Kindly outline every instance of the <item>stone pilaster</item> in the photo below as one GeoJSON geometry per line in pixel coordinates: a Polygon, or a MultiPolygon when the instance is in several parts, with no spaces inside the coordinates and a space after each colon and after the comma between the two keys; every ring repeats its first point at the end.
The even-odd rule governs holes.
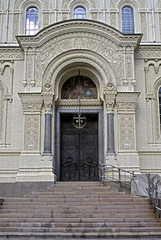
{"type": "Polygon", "coordinates": [[[114,109],[116,94],[116,89],[114,85],[110,82],[109,82],[105,88],[104,91],[104,97],[106,105],[107,117],[107,155],[115,155],[115,151],[114,134],[114,109]]]}
{"type": "Polygon", "coordinates": [[[23,109],[23,135],[22,148],[22,152],[20,156],[19,167],[19,171],[16,178],[16,181],[26,182],[29,181],[40,181],[40,177],[39,176],[41,172],[41,156],[40,151],[41,153],[40,145],[41,135],[40,131],[41,127],[40,128],[41,120],[41,114],[43,99],[41,94],[35,93],[25,93],[23,94],[19,94],[21,101],[23,109]]]}
{"type": "Polygon", "coordinates": [[[118,165],[123,168],[129,170],[139,171],[139,158],[136,147],[136,132],[135,115],[135,111],[138,100],[139,94],[141,93],[135,92],[120,92],[119,94],[118,92],[116,99],[118,127],[118,156],[117,154],[118,165]]]}

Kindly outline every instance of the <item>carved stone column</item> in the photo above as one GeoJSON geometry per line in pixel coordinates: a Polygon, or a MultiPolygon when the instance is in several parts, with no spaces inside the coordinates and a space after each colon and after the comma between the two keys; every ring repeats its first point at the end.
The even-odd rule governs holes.
{"type": "Polygon", "coordinates": [[[45,124],[44,141],[44,148],[43,155],[49,156],[52,155],[52,101],[50,100],[46,101],[45,99],[44,103],[45,111],[45,124]]]}
{"type": "Polygon", "coordinates": [[[125,169],[130,170],[139,171],[139,158],[136,147],[136,132],[135,115],[135,111],[138,100],[139,94],[141,93],[135,92],[120,92],[119,94],[118,92],[116,99],[118,127],[118,153],[117,158],[119,166],[124,168],[125,169]]]}
{"type": "Polygon", "coordinates": [[[114,107],[116,94],[116,90],[114,85],[110,82],[109,82],[105,88],[104,91],[104,97],[106,105],[107,115],[107,155],[114,155],[115,153],[114,135],[114,107]]]}

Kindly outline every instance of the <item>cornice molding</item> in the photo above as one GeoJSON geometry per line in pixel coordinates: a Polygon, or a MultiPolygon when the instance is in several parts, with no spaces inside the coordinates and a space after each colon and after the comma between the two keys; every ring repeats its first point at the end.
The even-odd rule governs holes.
{"type": "Polygon", "coordinates": [[[24,58],[24,54],[21,48],[19,47],[7,47],[9,46],[3,47],[5,46],[1,47],[0,45],[0,61],[7,60],[12,61],[19,60],[23,60],[24,58]]]}
{"type": "Polygon", "coordinates": [[[57,105],[60,106],[79,106],[80,104],[81,108],[83,106],[102,106],[103,102],[101,99],[80,99],[82,100],[74,99],[69,100],[65,99],[58,99],[57,101],[57,105]]]}
{"type": "Polygon", "coordinates": [[[131,46],[135,48],[138,46],[141,40],[142,34],[130,34],[132,35],[123,34],[119,31],[112,27],[103,23],[91,20],[72,20],[74,19],[66,21],[60,22],[49,26],[43,29],[35,35],[33,36],[17,36],[18,43],[19,43],[22,48],[28,47],[31,46],[35,47],[39,47],[51,39],[52,39],[59,36],[69,35],[71,33],[90,33],[99,35],[103,37],[105,37],[118,45],[125,46],[131,46]]]}

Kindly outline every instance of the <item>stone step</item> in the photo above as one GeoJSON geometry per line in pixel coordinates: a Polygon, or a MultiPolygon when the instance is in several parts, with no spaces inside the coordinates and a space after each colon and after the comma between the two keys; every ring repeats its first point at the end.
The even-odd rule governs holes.
{"type": "MultiPolygon", "coordinates": [[[[18,208],[2,208],[0,211],[1,214],[8,213],[28,213],[33,212],[31,213],[38,212],[43,212],[50,213],[52,210],[54,214],[57,213],[70,213],[74,214],[83,213],[95,213],[106,214],[113,213],[111,214],[119,213],[121,214],[125,212],[126,210],[126,213],[135,213],[139,212],[140,214],[140,209],[135,208],[133,209],[127,209],[126,206],[121,208],[122,209],[114,208],[105,208],[99,207],[101,208],[94,207],[90,208],[81,206],[79,207],[70,207],[60,208],[47,206],[43,207],[41,205],[39,206],[34,206],[26,208],[21,208],[23,209],[16,207],[18,208]]],[[[141,210],[141,213],[150,213],[154,212],[151,210],[153,209],[145,208],[141,210]]]]}
{"type": "MultiPolygon", "coordinates": [[[[18,222],[23,223],[21,222],[32,223],[54,223],[55,225],[58,224],[66,224],[75,223],[73,224],[79,223],[83,223],[85,224],[90,223],[88,224],[99,223],[119,223],[128,222],[126,223],[135,222],[157,222],[159,221],[155,218],[151,216],[152,217],[143,218],[145,217],[139,217],[123,218],[125,217],[113,218],[109,217],[109,218],[71,218],[56,218],[56,219],[49,217],[41,217],[23,218],[19,218],[21,217],[15,218],[0,218],[0,223],[11,223],[18,222]]],[[[160,224],[160,221],[159,222],[160,224]]]]}
{"type": "Polygon", "coordinates": [[[81,238],[97,238],[101,237],[105,238],[110,237],[136,237],[141,236],[148,237],[151,235],[161,237],[161,226],[160,221],[156,218],[148,199],[139,198],[135,198],[131,195],[114,191],[112,192],[110,187],[104,186],[97,182],[78,182],[68,183],[64,182],[62,183],[58,183],[54,186],[39,190],[25,195],[21,198],[5,198],[0,210],[0,237],[24,237],[29,238],[34,236],[38,238],[42,237],[45,238],[81,238]]]}
{"type": "Polygon", "coordinates": [[[128,217],[146,217],[155,216],[155,214],[153,213],[144,213],[140,212],[136,213],[113,213],[101,214],[97,213],[97,214],[88,213],[82,212],[84,213],[75,214],[69,213],[63,214],[53,214],[53,212],[52,211],[48,212],[44,212],[45,211],[41,212],[25,213],[2,213],[0,216],[2,218],[16,218],[21,217],[19,218],[43,217],[51,217],[55,219],[58,218],[83,218],[81,217],[88,218],[109,218],[107,217],[115,218],[120,217],[120,215],[125,218],[128,217]]]}
{"type": "Polygon", "coordinates": [[[11,237],[16,238],[23,238],[21,237],[30,238],[34,237],[37,238],[60,238],[58,239],[65,238],[69,239],[72,238],[85,238],[89,239],[100,238],[107,238],[105,239],[112,238],[153,238],[157,238],[161,236],[161,232],[150,232],[149,230],[147,233],[145,229],[145,232],[139,232],[141,231],[135,232],[106,232],[102,233],[98,232],[78,233],[67,232],[63,233],[59,232],[52,232],[42,233],[24,232],[14,232],[10,233],[2,232],[0,233],[0,237],[4,237],[11,238],[11,237]]]}
{"type": "Polygon", "coordinates": [[[62,228],[69,227],[75,228],[82,227],[86,228],[105,227],[143,227],[160,227],[160,222],[123,222],[99,223],[78,223],[57,223],[35,222],[1,222],[0,225],[0,227],[46,227],[51,228],[55,227],[59,228],[64,227],[62,228]]]}
{"type": "Polygon", "coordinates": [[[160,227],[140,227],[142,226],[136,227],[116,227],[106,226],[104,227],[87,228],[81,227],[75,227],[73,228],[69,227],[61,228],[56,227],[51,228],[47,227],[4,227],[0,227],[0,232],[8,232],[6,233],[13,232],[27,232],[42,233],[53,232],[57,232],[61,233],[62,232],[67,233],[65,232],[78,233],[88,233],[92,232],[101,233],[115,232],[124,233],[131,232],[129,233],[136,232],[160,232],[160,227]]]}

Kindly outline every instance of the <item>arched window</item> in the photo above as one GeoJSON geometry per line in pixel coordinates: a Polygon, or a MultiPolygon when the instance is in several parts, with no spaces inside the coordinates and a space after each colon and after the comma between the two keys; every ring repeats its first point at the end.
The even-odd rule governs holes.
{"type": "Polygon", "coordinates": [[[122,33],[129,34],[133,34],[134,32],[134,18],[133,9],[131,7],[127,6],[126,6],[122,8],[122,33]]]}
{"type": "Polygon", "coordinates": [[[82,76],[75,76],[70,78],[63,84],[61,94],[61,99],[97,99],[97,89],[95,84],[90,78],[80,75],[82,76]]]}
{"type": "Polygon", "coordinates": [[[33,35],[37,33],[38,29],[38,9],[35,7],[31,7],[27,9],[26,16],[26,35],[33,35]]]}
{"type": "Polygon", "coordinates": [[[80,7],[76,7],[74,10],[74,19],[85,19],[86,17],[86,9],[84,7],[78,6],[80,7]]]}
{"type": "Polygon", "coordinates": [[[160,87],[158,92],[159,98],[159,107],[160,121],[160,127],[161,125],[161,87],[160,87]]]}

